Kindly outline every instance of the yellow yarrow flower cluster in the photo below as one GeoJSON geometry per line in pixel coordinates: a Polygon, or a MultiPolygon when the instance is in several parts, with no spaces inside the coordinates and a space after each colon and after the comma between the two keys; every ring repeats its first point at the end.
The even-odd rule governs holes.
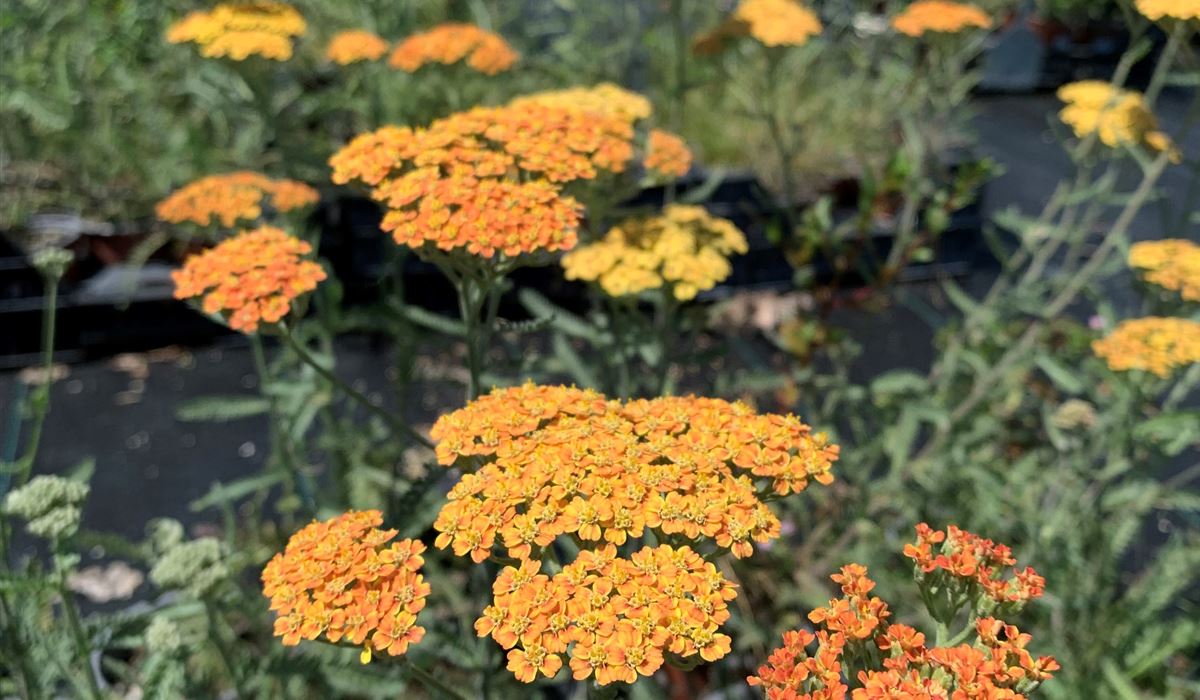
{"type": "Polygon", "coordinates": [[[1164,19],[1189,20],[1200,20],[1200,0],[1136,0],[1135,5],[1140,13],[1150,19],[1156,21],[1164,19]]]}
{"type": "Polygon", "coordinates": [[[1200,362],[1200,323],[1184,318],[1148,317],[1124,321],[1107,337],[1093,342],[1093,351],[1107,362],[1108,366],[1115,371],[1144,370],[1165,378],[1175,369],[1200,362]]]}
{"type": "Polygon", "coordinates": [[[1200,301],[1200,246],[1191,241],[1180,239],[1166,239],[1162,240],[1139,242],[1130,247],[1129,266],[1144,271],[1143,276],[1146,281],[1169,290],[1179,292],[1183,299],[1190,301],[1200,301]]]}
{"type": "Polygon", "coordinates": [[[495,391],[438,420],[431,430],[439,463],[467,468],[483,463],[460,478],[435,522],[436,546],[482,563],[500,546],[511,558],[535,561],[556,538],[569,535],[587,547],[623,545],[652,531],[661,542],[664,537],[709,543],[740,558],[751,555],[754,542],[767,542],[780,536],[780,522],[764,501],[766,495],[783,496],[805,490],[810,480],[827,485],[839,450],[795,416],[759,415],[743,404],[696,397],[670,397],[621,403],[590,390],[529,384],[495,391]]]}
{"type": "Polygon", "coordinates": [[[1180,155],[1168,136],[1158,129],[1157,121],[1140,92],[1115,87],[1104,81],[1089,80],[1072,83],[1059,89],[1058,96],[1066,105],[1059,113],[1060,119],[1073,130],[1078,139],[1094,134],[1104,145],[1114,148],[1122,146],[1143,147],[1153,152],[1168,152],[1173,162],[1178,162],[1180,155]]]}
{"type": "Polygon", "coordinates": [[[605,82],[589,87],[577,87],[555,90],[549,90],[533,93],[514,99],[510,104],[517,107],[529,104],[572,109],[619,117],[633,122],[648,118],[653,114],[652,104],[646,97],[609,82],[605,82]]]}
{"type": "Polygon", "coordinates": [[[639,293],[668,286],[676,300],[691,300],[700,292],[710,289],[729,276],[732,268],[727,257],[734,253],[744,253],[749,249],[744,235],[732,222],[711,215],[700,206],[670,205],[658,216],[629,219],[615,227],[600,241],[577,249],[564,256],[562,263],[567,279],[595,282],[607,294],[616,297],[639,293]]]}
{"type": "Polygon", "coordinates": [[[330,61],[339,65],[346,65],[366,61],[377,61],[388,52],[389,46],[385,40],[372,32],[365,30],[357,29],[339,32],[332,37],[326,49],[326,56],[330,61]]]}
{"type": "Polygon", "coordinates": [[[918,0],[907,7],[892,20],[892,27],[898,32],[909,36],[918,37],[930,33],[956,33],[971,28],[985,29],[991,26],[992,20],[988,14],[974,5],[942,0],[918,0]]]}
{"type": "Polygon", "coordinates": [[[193,43],[199,46],[203,56],[211,58],[225,57],[238,61],[254,56],[281,61],[291,59],[293,52],[293,39],[305,33],[307,26],[303,16],[291,5],[278,2],[221,3],[210,11],[195,11],[168,27],[166,40],[171,43],[193,43]]]}
{"type": "Polygon", "coordinates": [[[594,678],[597,684],[633,683],[643,676],[652,676],[664,663],[666,654],[716,661],[730,652],[731,637],[717,631],[730,616],[727,603],[737,597],[734,587],[715,566],[688,547],[646,547],[624,559],[611,544],[597,551],[586,551],[552,577],[540,572],[540,563],[529,561],[503,569],[493,586],[494,599],[474,625],[479,636],[490,636],[507,651],[508,669],[522,682],[531,683],[540,675],[553,678],[559,672],[570,647],[570,667],[575,680],[594,678]]]}

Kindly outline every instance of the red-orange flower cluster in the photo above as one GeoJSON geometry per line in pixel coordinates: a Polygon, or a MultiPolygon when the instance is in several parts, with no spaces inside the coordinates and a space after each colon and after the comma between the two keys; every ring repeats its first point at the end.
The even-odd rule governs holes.
{"type": "Polygon", "coordinates": [[[946,531],[935,531],[922,522],[917,527],[917,543],[904,546],[904,556],[914,560],[921,573],[969,594],[976,590],[997,603],[1023,604],[1042,595],[1046,582],[1031,566],[1019,571],[1014,569],[1012,579],[1002,578],[1002,569],[1012,567],[1016,562],[1009,547],[988,540],[950,525],[946,531]]]}
{"type": "MultiPolygon", "coordinates": [[[[849,564],[831,578],[840,585],[843,595],[808,615],[816,627],[815,633],[804,630],[784,632],[784,646],[775,650],[748,684],[762,687],[768,700],[844,700],[849,692],[851,700],[882,700],[888,698],[914,700],[1022,700],[1060,667],[1052,657],[1033,657],[1027,649],[1031,636],[994,617],[980,617],[974,625],[975,643],[948,647],[927,647],[925,635],[906,624],[884,625],[890,614],[886,602],[870,594],[875,586],[862,565],[849,564]],[[880,659],[877,666],[869,660],[880,659]]],[[[953,528],[949,536],[974,554],[977,571],[983,562],[1011,562],[1007,548],[953,528]]],[[[940,586],[918,577],[926,603],[938,619],[936,596],[940,586]]],[[[955,551],[939,564],[969,569],[968,557],[955,551]]],[[[922,525],[918,547],[945,541],[922,525]]],[[[922,554],[922,561],[933,563],[938,557],[922,554]]],[[[949,611],[951,620],[962,605],[961,601],[956,609],[949,611]]]]}
{"type": "Polygon", "coordinates": [[[695,397],[671,397],[620,403],[591,390],[530,385],[497,390],[438,420],[431,431],[440,463],[465,467],[483,463],[456,483],[434,525],[440,533],[435,544],[481,563],[501,543],[511,558],[540,559],[542,550],[560,535],[571,535],[583,542],[623,544],[650,529],[663,536],[711,542],[741,558],[752,554],[754,543],[778,538],[781,523],[762,499],[768,494],[785,495],[803,490],[811,479],[827,485],[839,449],[794,416],[759,415],[743,404],[695,397]]]}
{"type": "Polygon", "coordinates": [[[291,536],[284,552],[275,554],[262,571],[263,591],[277,615],[273,633],[287,646],[297,645],[301,639],[314,640],[323,635],[331,643],[343,642],[362,647],[361,662],[368,663],[374,650],[398,657],[423,638],[425,630],[416,624],[416,616],[425,606],[430,589],[421,574],[423,543],[407,539],[394,541],[397,531],[379,529],[383,519],[379,511],[351,511],[328,521],[312,523],[291,536]]]}
{"type": "Polygon", "coordinates": [[[618,117],[530,103],[513,106],[478,108],[442,119],[421,130],[389,126],[358,137],[331,158],[334,182],[342,184],[355,180],[374,186],[373,197],[388,207],[383,224],[399,244],[420,248],[426,245],[444,251],[463,250],[489,259],[498,252],[510,257],[532,252],[566,250],[576,244],[580,204],[560,191],[563,184],[574,180],[595,178],[602,172],[622,172],[633,155],[631,124],[618,117]]]}
{"type": "Polygon", "coordinates": [[[774,650],[765,664],[757,670],[757,675],[748,677],[748,685],[762,687],[768,700],[844,700],[847,687],[842,681],[842,666],[841,662],[844,640],[823,631],[814,634],[805,630],[796,630],[783,633],[784,645],[774,650]],[[811,653],[808,648],[814,641],[818,642],[817,648],[811,653]]]}
{"type": "Polygon", "coordinates": [[[730,617],[726,605],[737,596],[734,588],[716,568],[688,547],[646,547],[626,558],[618,557],[615,545],[587,551],[552,577],[540,572],[540,563],[529,561],[505,568],[493,585],[494,600],[474,625],[479,636],[489,635],[508,651],[508,669],[522,682],[532,682],[539,675],[556,676],[570,647],[570,667],[576,681],[594,677],[597,684],[634,683],[639,676],[652,676],[662,665],[666,654],[714,661],[729,653],[731,639],[717,630],[730,617]]]}
{"type": "Polygon", "coordinates": [[[685,176],[692,165],[692,154],[683,139],[672,133],[659,129],[651,129],[648,135],[646,153],[643,164],[646,169],[661,176],[672,178],[677,178],[685,176]]]}
{"type": "Polygon", "coordinates": [[[264,226],[229,238],[211,249],[187,258],[182,268],[172,273],[176,299],[202,298],[202,308],[206,314],[224,314],[231,328],[249,333],[256,332],[260,323],[277,323],[289,313],[293,301],[303,294],[313,290],[326,276],[320,264],[303,258],[311,252],[311,246],[276,227],[264,226]]]}
{"type": "Polygon", "coordinates": [[[813,610],[808,616],[811,622],[822,626],[829,632],[848,640],[864,640],[873,638],[878,628],[891,614],[886,603],[880,598],[869,595],[875,584],[867,575],[866,567],[856,564],[848,564],[837,574],[832,574],[831,579],[842,587],[843,597],[831,600],[827,607],[813,610]]]}
{"type": "Polygon", "coordinates": [[[518,55],[501,36],[471,24],[459,23],[444,23],[424,32],[413,35],[402,41],[392,52],[389,61],[391,67],[411,73],[430,63],[449,65],[465,60],[468,66],[481,73],[492,75],[509,69],[518,60],[518,55]]]}
{"type": "Polygon", "coordinates": [[[264,214],[264,205],[277,212],[288,212],[315,204],[319,197],[316,190],[301,182],[285,179],[273,179],[259,173],[248,171],[239,171],[226,174],[207,176],[186,185],[159,202],[156,207],[156,215],[161,220],[172,223],[190,222],[202,226],[208,226],[217,222],[226,227],[232,227],[240,223],[252,223],[264,214]]]}

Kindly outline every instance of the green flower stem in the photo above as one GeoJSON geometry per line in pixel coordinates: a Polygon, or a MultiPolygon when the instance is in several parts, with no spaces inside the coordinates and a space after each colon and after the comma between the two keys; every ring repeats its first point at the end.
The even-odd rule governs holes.
{"type": "Polygon", "coordinates": [[[58,586],[63,606],[68,622],[71,635],[76,647],[87,683],[87,688],[90,695],[94,700],[102,700],[104,696],[100,688],[90,659],[91,655],[91,649],[81,622],[79,612],[74,600],[74,594],[67,586],[64,577],[58,586]]]}
{"type": "Polygon", "coordinates": [[[1123,210],[1091,257],[1067,282],[1057,295],[1045,305],[1039,319],[1031,323],[1018,341],[1014,344],[993,364],[989,370],[975,381],[969,393],[951,412],[950,418],[916,456],[914,462],[920,462],[939,451],[944,445],[952,429],[986,398],[987,394],[1015,363],[1026,356],[1046,325],[1044,319],[1055,317],[1063,312],[1109,260],[1112,251],[1124,237],[1137,214],[1153,192],[1156,184],[1168,165],[1169,157],[1164,151],[1149,167],[1138,187],[1129,198],[1123,210]]]}
{"type": "Polygon", "coordinates": [[[283,417],[279,408],[278,399],[268,391],[272,381],[261,338],[256,333],[249,336],[261,393],[268,399],[270,419],[269,429],[272,448],[279,457],[290,480],[286,488],[290,490],[289,495],[299,496],[307,513],[315,514],[316,508],[314,495],[295,461],[286,433],[282,428],[283,417]]]}
{"type": "Polygon", "coordinates": [[[1144,101],[1152,108],[1165,85],[1176,56],[1189,31],[1188,23],[1183,21],[1177,21],[1160,56],[1150,81],[1144,95],[1144,101]]]}
{"type": "Polygon", "coordinates": [[[630,321],[632,314],[627,307],[629,302],[623,298],[616,298],[605,296],[608,305],[614,353],[610,357],[610,362],[615,361],[616,383],[616,395],[623,400],[630,398],[631,394],[629,363],[632,359],[631,346],[629,341],[630,321]]]}
{"type": "Polygon", "coordinates": [[[945,639],[940,646],[951,647],[957,646],[965,641],[969,637],[971,633],[975,631],[976,618],[972,615],[969,619],[965,627],[956,634],[948,639],[945,639]]]}
{"type": "Polygon", "coordinates": [[[464,696],[443,682],[425,668],[409,660],[406,666],[410,674],[429,689],[438,693],[443,696],[452,700],[465,700],[464,696]]]}
{"type": "MultiPolygon", "coordinates": [[[[16,661],[15,665],[19,674],[14,677],[20,697],[24,700],[32,700],[34,690],[37,686],[36,675],[30,665],[29,655],[25,653],[23,647],[19,646],[23,641],[14,615],[9,607],[6,597],[0,592],[0,620],[3,624],[5,639],[2,647],[12,653],[16,661]]],[[[3,560],[4,568],[7,572],[7,551],[5,551],[3,560]]]]}
{"type": "Polygon", "coordinates": [[[656,396],[662,396],[668,387],[671,363],[671,354],[674,349],[674,341],[677,334],[677,320],[679,305],[674,297],[672,288],[665,284],[662,288],[662,296],[657,304],[656,315],[656,330],[658,334],[658,358],[656,396]]]}
{"type": "Polygon", "coordinates": [[[43,374],[41,384],[31,398],[31,404],[33,411],[33,423],[25,453],[18,463],[18,471],[15,487],[18,488],[26,484],[31,476],[50,403],[50,390],[52,382],[53,359],[59,279],[56,275],[46,274],[44,278],[45,297],[42,310],[42,346],[41,350],[43,374]]]}
{"type": "Polygon", "coordinates": [[[1183,375],[1173,386],[1165,398],[1162,407],[1163,413],[1173,410],[1187,397],[1200,381],[1200,364],[1194,364],[1184,371],[1183,375]]]}
{"type": "Polygon", "coordinates": [[[479,397],[482,391],[481,379],[483,362],[490,340],[499,303],[499,296],[495,280],[485,275],[478,278],[468,275],[451,277],[455,283],[459,304],[460,316],[466,330],[466,339],[468,358],[469,383],[467,389],[467,400],[471,401],[479,397]]]}
{"type": "Polygon", "coordinates": [[[402,433],[415,442],[428,449],[433,449],[433,444],[400,419],[374,403],[364,394],[355,389],[333,372],[319,363],[295,337],[287,327],[280,323],[281,335],[288,346],[297,356],[340,390],[370,412],[381,419],[396,432],[402,433]]]}
{"type": "Polygon", "coordinates": [[[248,698],[252,696],[243,686],[240,674],[237,673],[235,664],[225,641],[222,637],[220,626],[221,621],[216,612],[212,603],[208,600],[204,600],[203,603],[208,621],[211,638],[222,667],[233,684],[239,698],[248,698]]]}

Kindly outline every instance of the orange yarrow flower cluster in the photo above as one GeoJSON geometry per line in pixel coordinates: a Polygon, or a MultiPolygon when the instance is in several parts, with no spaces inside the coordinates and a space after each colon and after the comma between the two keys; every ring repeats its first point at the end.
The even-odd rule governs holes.
{"type": "Polygon", "coordinates": [[[732,40],[748,36],[769,47],[799,46],[807,43],[812,37],[820,35],[823,27],[816,13],[795,0],[741,0],[731,15],[716,27],[696,36],[691,46],[696,54],[705,55],[717,54],[724,50],[732,40]]]}
{"type": "Polygon", "coordinates": [[[643,162],[645,168],[661,177],[673,179],[683,177],[691,167],[693,156],[682,137],[661,129],[651,129],[648,135],[646,153],[643,162]]]}
{"type": "Polygon", "coordinates": [[[948,34],[956,33],[969,29],[988,29],[992,24],[992,19],[985,11],[971,4],[940,0],[917,0],[894,17],[891,22],[893,28],[899,33],[914,37],[919,37],[929,33],[948,34]]]}
{"type": "Polygon", "coordinates": [[[555,677],[569,652],[571,673],[576,680],[594,678],[597,684],[633,683],[641,676],[651,676],[662,666],[666,655],[715,661],[729,653],[731,639],[717,630],[729,618],[728,603],[737,596],[733,586],[716,568],[688,547],[645,547],[627,558],[619,557],[615,545],[583,551],[577,559],[552,577],[540,572],[540,563],[526,560],[518,567],[506,567],[493,585],[494,600],[475,624],[478,635],[491,637],[508,651],[508,669],[522,682],[533,682],[538,676],[555,677]]]}
{"type": "Polygon", "coordinates": [[[374,33],[366,30],[354,29],[339,32],[332,37],[326,49],[326,56],[330,61],[339,65],[348,65],[359,62],[379,60],[388,50],[389,46],[386,41],[374,33]]]}
{"type": "Polygon", "coordinates": [[[1109,367],[1115,371],[1140,370],[1150,372],[1164,378],[1169,376],[1174,370],[1200,362],[1200,323],[1189,319],[1169,317],[1147,317],[1123,321],[1107,337],[1093,342],[1092,347],[1095,354],[1106,361],[1109,367]]]}
{"type": "Polygon", "coordinates": [[[398,44],[389,58],[389,66],[412,74],[429,63],[452,65],[464,60],[470,68],[487,75],[494,75],[509,69],[520,57],[500,35],[471,24],[461,23],[444,23],[424,32],[412,35],[398,44]]]}
{"type": "Polygon", "coordinates": [[[346,643],[362,647],[360,661],[367,664],[375,651],[398,657],[423,638],[425,630],[416,624],[416,616],[425,606],[430,587],[421,574],[423,543],[409,539],[395,540],[398,531],[381,529],[382,517],[379,511],[351,511],[326,522],[314,522],[292,535],[284,552],[275,554],[262,571],[263,591],[277,615],[273,632],[287,646],[297,645],[301,639],[315,640],[323,636],[330,643],[346,643]]]}
{"type": "Polygon", "coordinates": [[[561,190],[565,183],[623,171],[633,154],[633,127],[621,118],[549,106],[526,103],[501,107],[477,108],[438,120],[425,129],[386,127],[358,137],[331,158],[334,182],[343,184],[355,179],[374,187],[372,196],[387,207],[382,225],[399,244],[419,249],[427,245],[442,251],[462,250],[488,259],[500,253],[511,258],[528,252],[568,250],[576,244],[581,205],[561,190]]]}
{"type": "Polygon", "coordinates": [[[176,299],[200,298],[204,313],[224,315],[231,328],[248,333],[256,332],[261,323],[277,323],[291,311],[293,300],[312,290],[327,276],[320,265],[303,257],[311,253],[311,246],[276,227],[264,226],[227,239],[212,248],[188,258],[181,269],[172,273],[176,299]]]}
{"type": "Polygon", "coordinates": [[[440,533],[435,544],[482,563],[499,547],[518,560],[537,560],[556,537],[571,535],[588,546],[619,545],[643,536],[647,530],[695,542],[708,541],[740,558],[751,555],[754,542],[766,542],[780,535],[780,521],[762,499],[769,494],[783,496],[804,490],[811,479],[828,485],[839,449],[794,416],[759,415],[743,404],[695,397],[671,397],[620,403],[588,389],[527,385],[495,391],[438,420],[431,430],[439,463],[466,467],[483,462],[454,485],[433,527],[440,533]]]}
{"type": "Polygon", "coordinates": [[[196,43],[204,57],[226,57],[239,62],[255,55],[271,60],[285,61],[293,57],[293,39],[304,34],[307,26],[303,16],[292,6],[282,2],[221,3],[211,10],[193,12],[168,27],[166,38],[169,43],[196,43]]]}
{"type": "Polygon", "coordinates": [[[818,626],[815,633],[804,630],[784,632],[783,643],[747,682],[752,686],[761,686],[768,700],[845,700],[848,691],[852,700],[877,700],[895,698],[931,700],[964,700],[976,698],[1003,700],[1022,700],[1060,667],[1051,656],[1033,657],[1027,649],[1031,636],[993,617],[982,617],[975,623],[976,643],[949,647],[927,647],[925,635],[904,624],[881,625],[888,615],[886,602],[869,595],[875,585],[861,565],[849,564],[831,578],[841,586],[844,596],[808,616],[818,626]],[[855,679],[846,678],[846,659],[880,658],[882,667],[860,670],[855,679]]]}
{"type": "Polygon", "coordinates": [[[1189,301],[1200,301],[1200,245],[1186,239],[1164,239],[1160,240],[1138,242],[1131,246],[1128,260],[1131,267],[1143,271],[1142,275],[1146,281],[1168,290],[1179,292],[1183,299],[1189,301]]]}
{"type": "Polygon", "coordinates": [[[301,182],[285,179],[273,179],[256,172],[240,171],[226,174],[207,176],[186,185],[156,204],[156,214],[159,219],[171,223],[193,223],[204,227],[217,223],[225,227],[232,227],[240,223],[251,223],[263,216],[265,206],[274,211],[283,213],[314,205],[320,197],[315,189],[301,182]]]}
{"type": "Polygon", "coordinates": [[[937,585],[946,590],[960,590],[974,601],[980,594],[997,604],[1012,604],[1021,605],[1042,596],[1046,582],[1031,566],[1021,570],[1012,569],[1013,578],[1004,578],[1004,571],[1013,567],[1016,562],[1009,547],[994,542],[951,525],[944,531],[934,530],[922,522],[916,528],[917,542],[905,545],[903,554],[915,562],[921,582],[927,577],[935,580],[937,585]]]}
{"type": "Polygon", "coordinates": [[[816,14],[811,10],[795,0],[742,0],[734,12],[733,18],[746,26],[747,33],[766,46],[796,46],[804,44],[812,37],[820,34],[822,26],[816,14]]]}

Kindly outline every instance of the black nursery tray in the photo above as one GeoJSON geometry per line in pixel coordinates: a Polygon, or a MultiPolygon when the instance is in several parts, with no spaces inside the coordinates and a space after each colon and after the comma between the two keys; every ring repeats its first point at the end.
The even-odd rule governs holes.
{"type": "MultiPolygon", "coordinates": [[[[168,267],[161,263],[151,263],[125,275],[120,267],[90,265],[86,258],[74,266],[60,286],[56,324],[55,357],[57,361],[76,361],[90,356],[157,347],[168,344],[202,342],[224,332],[222,328],[172,298],[168,267]]],[[[44,293],[41,277],[21,252],[0,235],[0,369],[32,365],[39,361],[44,293]]]]}
{"type": "MultiPolygon", "coordinates": [[[[84,259],[65,280],[60,293],[56,347],[60,361],[175,344],[206,342],[226,330],[172,299],[166,264],[159,262],[138,270],[138,284],[121,284],[120,270],[84,259]]],[[[320,254],[331,264],[349,304],[370,303],[383,292],[379,282],[389,265],[403,266],[407,300],[437,312],[453,314],[456,308],[453,288],[434,266],[400,252],[379,227],[381,213],[374,201],[359,197],[339,197],[322,204],[314,214],[314,223],[322,229],[320,254]]],[[[776,211],[767,192],[751,174],[733,173],[711,181],[701,173],[678,182],[676,197],[684,198],[703,190],[705,206],[715,215],[730,219],[746,233],[750,251],[732,259],[733,272],[726,282],[704,296],[715,299],[741,289],[790,289],[795,272],[768,234],[776,211]]],[[[0,368],[29,365],[37,362],[43,302],[41,280],[23,254],[0,238],[0,368]]],[[[978,203],[955,213],[932,262],[911,265],[903,279],[920,279],[943,275],[961,275],[993,261],[981,237],[982,215],[978,203]]],[[[512,276],[516,286],[534,288],[568,307],[584,303],[586,286],[565,280],[555,267],[521,269],[512,276]]],[[[649,188],[627,203],[629,208],[661,206],[667,199],[666,188],[649,188]]],[[[884,227],[872,233],[871,244],[876,258],[885,258],[892,243],[892,235],[884,227]]],[[[827,261],[813,260],[818,282],[828,280],[833,272],[827,261]]],[[[507,317],[520,318],[524,311],[514,302],[507,299],[503,311],[507,317]]]]}

